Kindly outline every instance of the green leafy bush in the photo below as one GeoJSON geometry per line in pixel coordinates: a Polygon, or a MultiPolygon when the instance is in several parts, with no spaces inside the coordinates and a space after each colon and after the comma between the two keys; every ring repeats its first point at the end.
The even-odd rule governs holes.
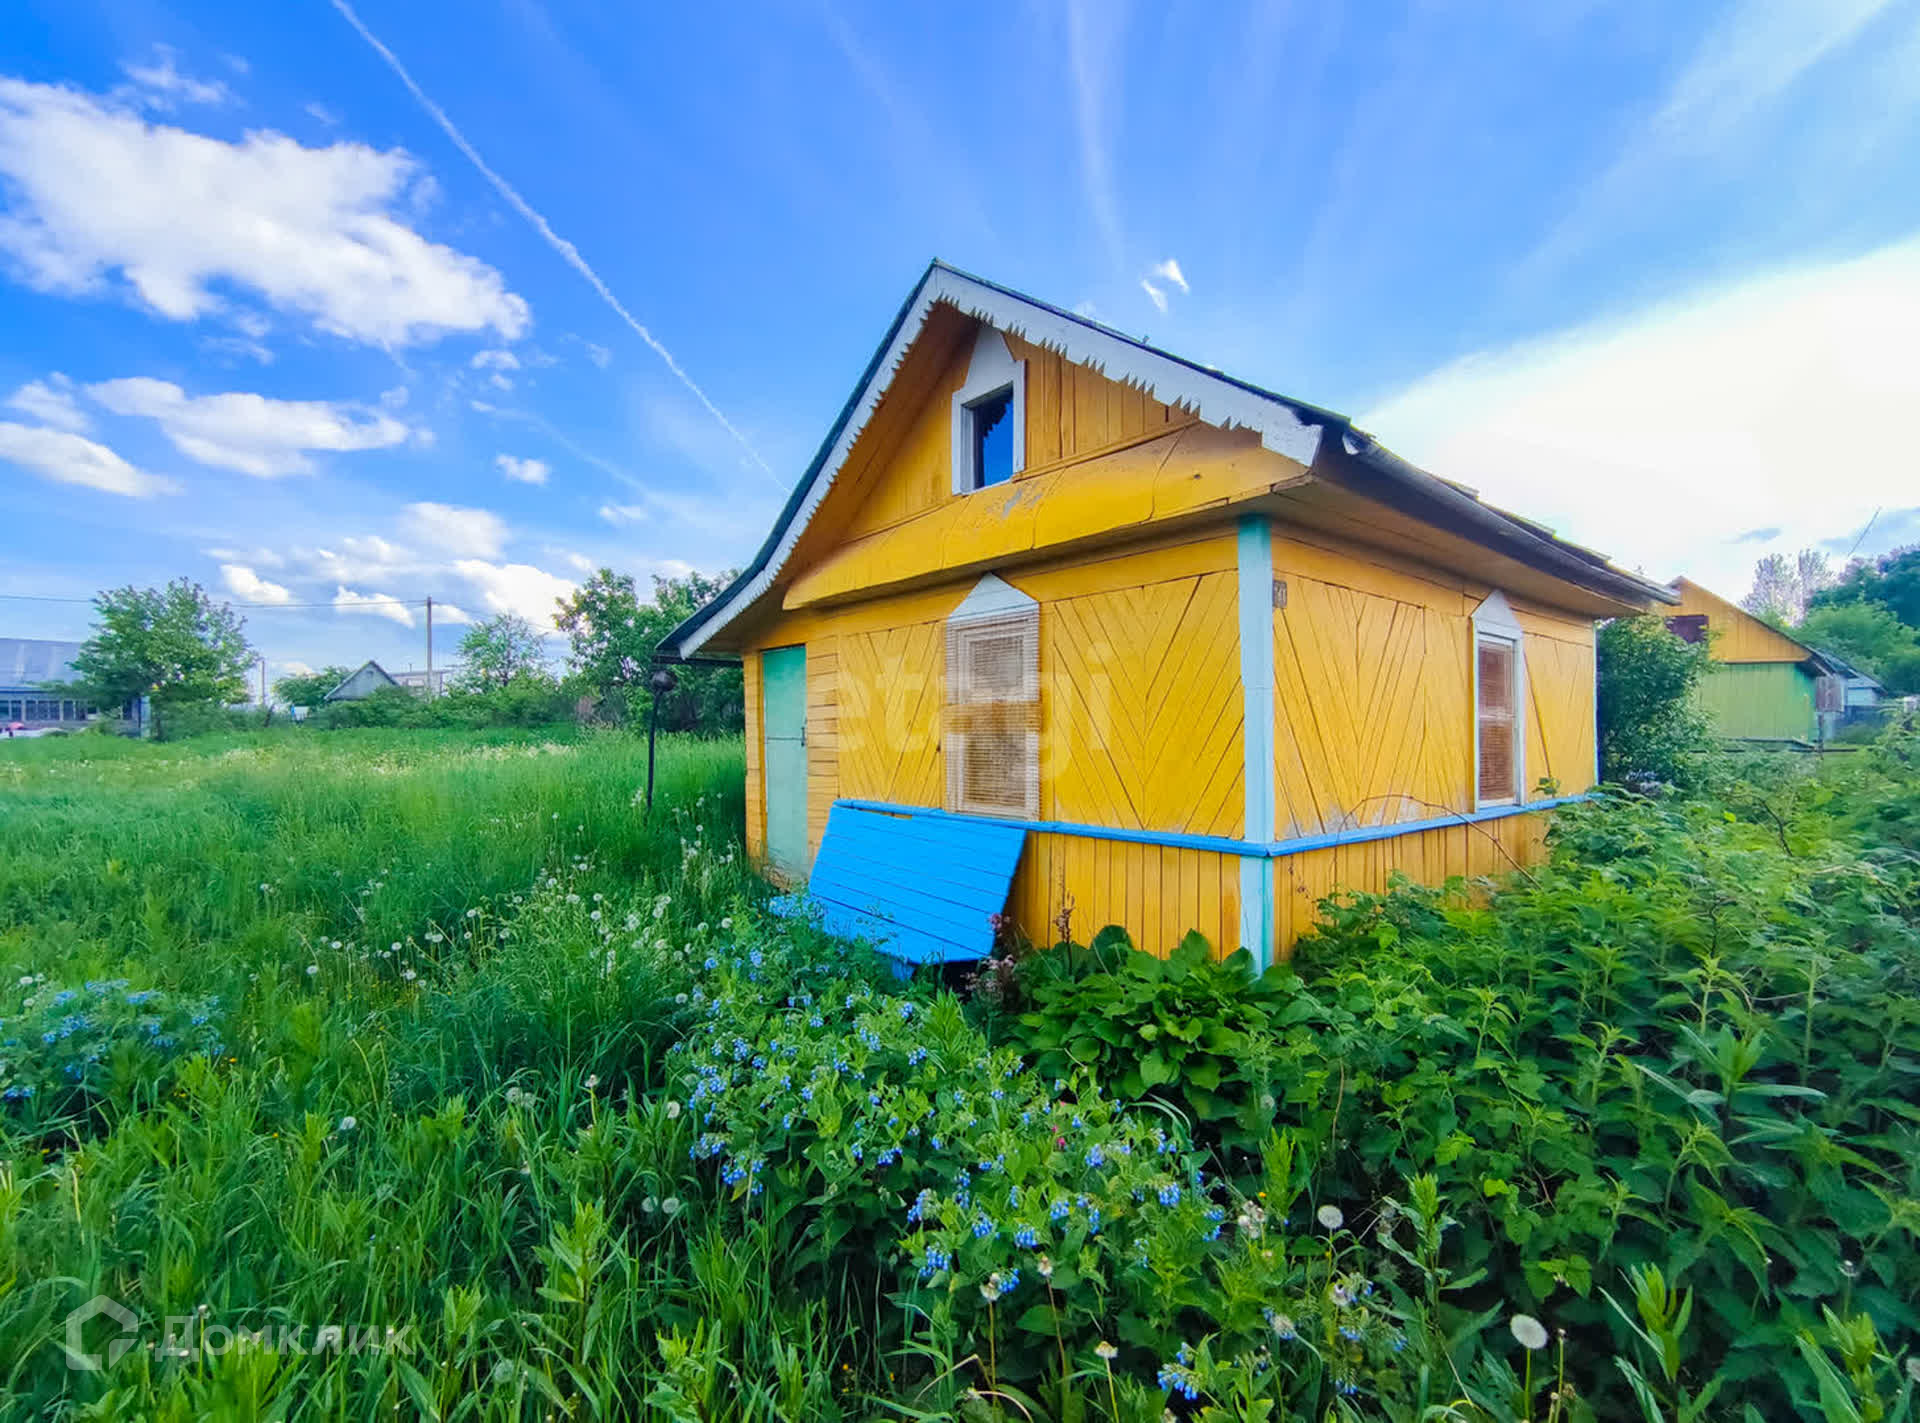
{"type": "Polygon", "coordinates": [[[1258,1149],[1273,1124],[1271,1028],[1274,1011],[1287,1001],[1283,968],[1256,975],[1245,950],[1216,961],[1204,937],[1192,933],[1164,959],[1134,948],[1119,926],[1108,926],[1087,947],[1065,944],[1023,962],[1022,980],[1030,1005],[1002,1031],[1049,1079],[1084,1071],[1130,1102],[1151,1098],[1179,1111],[1204,1141],[1244,1151],[1258,1149]]]}
{"type": "Polygon", "coordinates": [[[1699,1298],[1689,1326],[1692,1380],[1775,1417],[1817,1406],[1822,1382],[1794,1349],[1828,1306],[1895,1342],[1920,1330],[1920,881],[1912,852],[1856,839],[1836,786],[1801,778],[1713,801],[1611,797],[1560,814],[1551,862],[1484,901],[1454,888],[1344,897],[1298,953],[1300,1004],[1281,1046],[1282,1118],[1300,1125],[1328,1190],[1363,1197],[1409,1174],[1437,1170],[1451,1183],[1445,1208],[1459,1220],[1457,1268],[1486,1278],[1483,1294],[1567,1328],[1569,1367],[1606,1399],[1605,1359],[1632,1346],[1600,1288],[1632,1271],[1660,1266],[1699,1298]]]}
{"type": "Polygon", "coordinates": [[[88,980],[78,989],[50,984],[44,975],[23,975],[12,992],[16,1004],[0,1018],[0,1099],[32,1117],[59,1114],[106,1090],[110,1082],[137,1090],[151,1101],[169,1065],[193,1054],[219,1055],[223,1050],[217,998],[185,996],[154,987],[133,988],[128,979],[88,980]]]}
{"type": "Polygon", "coordinates": [[[1615,619],[1602,625],[1596,633],[1596,695],[1602,776],[1613,782],[1635,777],[1667,782],[1684,782],[1694,761],[1709,747],[1708,728],[1695,694],[1710,665],[1707,645],[1686,643],[1671,633],[1661,618],[1650,615],[1615,619]]]}

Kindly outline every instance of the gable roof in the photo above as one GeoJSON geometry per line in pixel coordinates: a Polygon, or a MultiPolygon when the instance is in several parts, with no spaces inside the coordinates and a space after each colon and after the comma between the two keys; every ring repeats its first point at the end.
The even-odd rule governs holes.
{"type": "Polygon", "coordinates": [[[401,685],[398,681],[374,660],[369,659],[342,680],[323,697],[323,701],[332,701],[345,689],[370,670],[376,675],[378,680],[389,686],[397,687],[401,685]]]}
{"type": "Polygon", "coordinates": [[[0,687],[10,691],[38,691],[43,684],[75,681],[79,676],[72,663],[82,650],[83,643],[21,638],[0,638],[0,687]]]}
{"type": "Polygon", "coordinates": [[[1343,483],[1428,522],[1434,523],[1603,595],[1640,605],[1673,601],[1665,587],[1614,567],[1603,556],[1557,538],[1542,526],[1482,503],[1472,491],[1401,460],[1336,413],[1279,394],[1124,335],[1105,325],[935,260],[900,308],[759,551],[729,587],[683,622],[659,646],[667,660],[686,660],[773,587],[936,304],[943,302],[1002,331],[1010,331],[1117,380],[1128,381],[1162,403],[1187,407],[1206,425],[1255,431],[1264,447],[1322,474],[1337,466],[1343,483]]]}
{"type": "Polygon", "coordinates": [[[1731,623],[1743,628],[1746,636],[1787,654],[1779,657],[1715,657],[1731,665],[1759,661],[1806,662],[1816,675],[1837,675],[1867,681],[1884,691],[1884,686],[1876,679],[1835,655],[1813,646],[1759,618],[1738,605],[1683,577],[1676,577],[1669,586],[1678,594],[1682,608],[1703,609],[1710,623],[1717,616],[1724,624],[1731,623]]]}

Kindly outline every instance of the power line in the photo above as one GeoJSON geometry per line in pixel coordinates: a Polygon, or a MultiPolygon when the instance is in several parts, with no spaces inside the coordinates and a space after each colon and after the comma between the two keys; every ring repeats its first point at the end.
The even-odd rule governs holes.
{"type": "MultiPolygon", "coordinates": [[[[356,607],[421,607],[427,602],[427,598],[405,599],[381,597],[377,598],[338,599],[321,602],[249,602],[234,600],[221,600],[225,606],[261,610],[293,610],[356,607]]],[[[93,598],[0,593],[0,599],[93,605],[97,600],[93,598]]]]}

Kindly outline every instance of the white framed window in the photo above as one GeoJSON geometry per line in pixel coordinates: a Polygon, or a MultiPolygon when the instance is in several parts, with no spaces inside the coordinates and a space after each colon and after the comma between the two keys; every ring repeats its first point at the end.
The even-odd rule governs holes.
{"type": "Polygon", "coordinates": [[[953,397],[952,428],[952,488],[958,494],[1005,484],[1024,469],[1025,438],[1024,419],[1025,363],[1014,360],[1000,332],[984,325],[977,331],[965,380],[953,397]]]}
{"type": "Polygon", "coordinates": [[[1520,803],[1525,800],[1525,679],[1524,634],[1505,596],[1496,590],[1473,613],[1474,771],[1476,808],[1520,803]]]}
{"type": "Polygon", "coordinates": [[[944,750],[947,778],[947,809],[964,813],[1027,819],[1037,819],[1039,802],[1039,604],[993,575],[986,575],[948,619],[944,750]]]}

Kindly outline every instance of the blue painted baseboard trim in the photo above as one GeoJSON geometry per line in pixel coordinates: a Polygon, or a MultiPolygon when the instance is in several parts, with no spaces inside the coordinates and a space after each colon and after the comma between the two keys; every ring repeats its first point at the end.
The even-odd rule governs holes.
{"type": "Polygon", "coordinates": [[[1030,832],[1200,850],[1233,855],[1278,858],[1308,851],[1394,838],[1459,825],[1478,824],[1550,809],[1589,798],[1584,793],[1421,820],[1357,828],[1263,843],[1227,837],[1133,830],[1057,821],[1025,821],[973,815],[933,808],[901,805],[865,800],[840,800],[834,804],[887,814],[938,817],[990,825],[1017,825],[1030,832]]]}

